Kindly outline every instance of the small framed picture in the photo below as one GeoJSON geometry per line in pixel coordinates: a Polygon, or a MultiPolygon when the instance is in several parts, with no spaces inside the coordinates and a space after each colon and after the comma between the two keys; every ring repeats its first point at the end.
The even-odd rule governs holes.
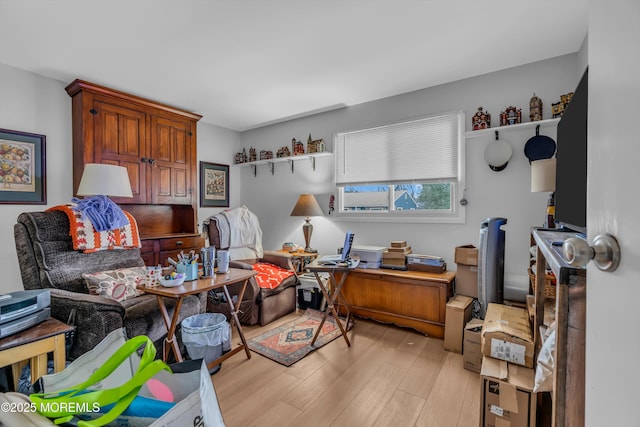
{"type": "Polygon", "coordinates": [[[46,136],[42,135],[4,129],[0,129],[0,204],[46,204],[46,163],[45,152],[46,136]]]}
{"type": "Polygon", "coordinates": [[[219,164],[200,161],[200,207],[229,207],[229,165],[219,164]]]}

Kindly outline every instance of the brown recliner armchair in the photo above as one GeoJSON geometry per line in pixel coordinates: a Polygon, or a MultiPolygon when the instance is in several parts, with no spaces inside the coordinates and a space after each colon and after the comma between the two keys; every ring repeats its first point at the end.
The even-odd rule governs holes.
{"type": "MultiPolygon", "coordinates": [[[[252,265],[259,262],[273,264],[295,273],[291,276],[285,279],[274,289],[260,288],[255,278],[250,279],[239,307],[239,319],[243,324],[252,325],[259,324],[263,326],[289,313],[296,310],[296,286],[298,281],[290,254],[273,251],[262,251],[262,232],[257,217],[245,207],[242,207],[216,214],[204,221],[203,228],[209,240],[209,245],[215,247],[217,251],[221,249],[230,251],[230,267],[237,268],[252,269],[252,265]],[[240,226],[243,230],[233,229],[240,226]]],[[[221,293],[211,292],[208,297],[207,311],[224,313],[229,318],[229,306],[221,293]]],[[[241,284],[229,285],[229,290],[232,298],[237,297],[241,290],[241,284]]]]}
{"type": "MultiPolygon", "coordinates": [[[[65,213],[59,211],[27,212],[20,214],[14,227],[15,245],[24,289],[51,289],[51,316],[66,323],[75,312],[76,338],[68,357],[73,359],[93,348],[112,331],[119,328],[125,328],[128,337],[143,335],[150,337],[160,349],[167,332],[156,298],[152,295],[146,294],[120,302],[101,296],[90,294],[82,274],[122,268],[143,267],[144,262],[140,255],[140,249],[118,250],[105,250],[92,253],[85,253],[74,250],[70,234],[70,223],[65,213]]],[[[180,321],[189,316],[206,312],[206,295],[202,293],[185,298],[179,314],[180,321]]],[[[167,305],[171,316],[175,304],[173,300],[168,300],[167,305]]]]}

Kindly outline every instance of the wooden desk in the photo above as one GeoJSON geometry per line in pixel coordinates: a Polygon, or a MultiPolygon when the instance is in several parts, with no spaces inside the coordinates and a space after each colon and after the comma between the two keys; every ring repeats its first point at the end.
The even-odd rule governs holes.
{"type": "Polygon", "coordinates": [[[0,367],[11,365],[14,382],[14,389],[17,390],[18,383],[22,368],[30,361],[31,380],[32,384],[39,378],[47,373],[47,359],[48,353],[53,353],[54,372],[58,372],[64,369],[66,361],[65,344],[65,333],[70,332],[75,328],[53,318],[50,318],[39,324],[18,333],[0,339],[0,367]]]}
{"type": "Polygon", "coordinates": [[[307,269],[313,273],[318,283],[327,304],[322,320],[312,340],[311,345],[313,346],[318,337],[324,323],[330,312],[337,324],[348,346],[351,346],[346,331],[348,328],[350,317],[349,305],[348,301],[344,296],[341,291],[346,279],[350,272],[354,270],[359,260],[356,259],[352,266],[346,265],[324,265],[318,264],[316,260],[307,265],[307,269]],[[343,310],[346,311],[345,323],[344,327],[336,309],[334,304],[340,297],[343,302],[343,310]],[[329,273],[331,292],[325,286],[318,273],[323,272],[329,273]],[[340,273],[340,281],[336,281],[335,273],[340,273]]]}
{"type": "Polygon", "coordinates": [[[257,274],[254,270],[230,268],[226,274],[217,273],[213,278],[201,278],[196,281],[186,282],[182,285],[177,287],[141,287],[145,292],[156,296],[167,330],[167,336],[163,350],[163,359],[167,361],[170,349],[179,363],[183,361],[175,336],[182,301],[187,296],[222,288],[229,305],[232,318],[231,321],[235,324],[241,339],[241,345],[226,353],[208,364],[208,368],[210,369],[240,351],[244,349],[248,359],[252,357],[242,330],[241,324],[238,318],[237,311],[227,287],[232,284],[243,282],[242,288],[237,300],[241,302],[249,279],[257,274]],[[163,298],[171,298],[176,300],[173,316],[170,317],[163,298]]]}

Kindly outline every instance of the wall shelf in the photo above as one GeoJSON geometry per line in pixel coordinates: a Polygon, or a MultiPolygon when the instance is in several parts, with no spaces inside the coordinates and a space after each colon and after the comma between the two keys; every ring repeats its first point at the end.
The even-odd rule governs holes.
{"type": "Polygon", "coordinates": [[[268,165],[270,169],[271,174],[274,175],[274,163],[288,162],[292,173],[294,173],[294,165],[295,161],[307,159],[311,162],[313,171],[315,171],[315,159],[321,157],[327,157],[332,156],[332,152],[319,152],[321,153],[316,153],[294,156],[283,157],[265,160],[260,160],[252,162],[241,163],[232,165],[235,167],[252,167],[254,176],[257,176],[257,166],[262,165],[268,165]]]}
{"type": "Polygon", "coordinates": [[[485,129],[478,130],[474,131],[467,131],[464,135],[466,139],[490,136],[494,135],[496,131],[522,130],[529,128],[534,128],[539,125],[542,127],[545,127],[555,125],[560,121],[560,118],[554,118],[552,119],[547,119],[538,121],[521,123],[513,125],[507,126],[502,126],[485,129]]]}

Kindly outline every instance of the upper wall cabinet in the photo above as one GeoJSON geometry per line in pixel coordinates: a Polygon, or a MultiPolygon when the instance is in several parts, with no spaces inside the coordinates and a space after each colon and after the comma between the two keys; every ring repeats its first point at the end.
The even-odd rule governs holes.
{"type": "Polygon", "coordinates": [[[134,198],[113,198],[136,218],[141,238],[150,249],[144,259],[154,265],[167,260],[162,251],[175,240],[181,250],[198,249],[204,244],[188,247],[184,244],[197,234],[197,151],[196,127],[199,115],[80,80],[76,80],[65,88],[72,99],[73,143],[73,194],[76,194],[86,163],[103,163],[124,166],[128,171],[134,198]]]}
{"type": "Polygon", "coordinates": [[[134,199],[114,198],[118,203],[131,204],[157,204],[192,205],[197,208],[197,190],[196,123],[200,119],[199,115],[80,80],[76,80],[65,88],[72,100],[73,134],[73,193],[77,191],[85,163],[105,163],[123,166],[128,169],[134,199]]]}

